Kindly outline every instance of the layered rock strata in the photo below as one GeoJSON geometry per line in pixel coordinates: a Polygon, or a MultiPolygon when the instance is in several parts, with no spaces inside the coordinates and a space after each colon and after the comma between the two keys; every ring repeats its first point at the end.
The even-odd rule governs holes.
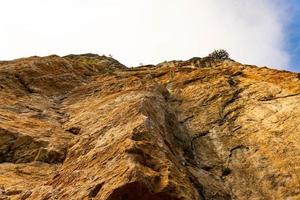
{"type": "Polygon", "coordinates": [[[300,199],[300,125],[300,85],[299,74],[246,65],[230,60],[215,60],[196,58],[186,61],[178,61],[166,62],[156,65],[128,68],[112,58],[93,54],[80,55],[37,57],[0,62],[0,199],[39,199],[43,200],[58,199],[145,200],[175,200],[280,199],[295,200],[300,199]]]}

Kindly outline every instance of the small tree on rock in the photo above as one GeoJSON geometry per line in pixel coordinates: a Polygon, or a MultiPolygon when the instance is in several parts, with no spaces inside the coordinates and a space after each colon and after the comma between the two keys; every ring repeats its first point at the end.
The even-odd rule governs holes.
{"type": "Polygon", "coordinates": [[[219,59],[223,60],[230,59],[229,54],[226,50],[222,49],[218,49],[220,50],[215,50],[207,56],[213,59],[219,59]]]}

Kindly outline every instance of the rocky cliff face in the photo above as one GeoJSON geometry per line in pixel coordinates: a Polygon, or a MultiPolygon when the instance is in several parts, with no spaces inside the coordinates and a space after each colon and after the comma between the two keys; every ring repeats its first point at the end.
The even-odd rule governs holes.
{"type": "Polygon", "coordinates": [[[57,199],[143,200],[225,200],[229,199],[244,200],[279,199],[296,200],[300,199],[300,85],[299,75],[294,73],[244,65],[230,60],[216,61],[196,58],[186,61],[165,62],[157,65],[127,68],[112,58],[90,54],[82,55],[35,57],[0,63],[0,199],[44,200],[57,199]]]}

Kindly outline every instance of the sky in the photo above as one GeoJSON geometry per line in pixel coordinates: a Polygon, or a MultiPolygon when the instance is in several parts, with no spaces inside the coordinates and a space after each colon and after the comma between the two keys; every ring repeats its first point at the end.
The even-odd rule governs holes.
{"type": "Polygon", "coordinates": [[[300,72],[300,1],[298,0],[291,0],[290,3],[291,1],[290,14],[291,12],[289,23],[287,27],[286,37],[288,42],[287,43],[287,51],[289,52],[290,60],[289,66],[291,66],[287,69],[294,71],[300,72]]]}
{"type": "Polygon", "coordinates": [[[34,0],[0,0],[0,60],[7,60],[35,55],[42,56],[56,54],[61,56],[69,54],[93,53],[110,55],[129,67],[135,66],[141,63],[146,64],[154,64],[168,60],[184,60],[193,57],[203,57],[216,49],[227,49],[232,59],[243,63],[289,70],[300,72],[300,0],[294,0],[146,0],[34,0]]]}

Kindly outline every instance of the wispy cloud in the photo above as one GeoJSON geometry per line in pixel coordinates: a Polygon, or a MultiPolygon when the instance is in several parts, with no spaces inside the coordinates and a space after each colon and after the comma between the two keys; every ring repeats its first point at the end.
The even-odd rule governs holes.
{"type": "Polygon", "coordinates": [[[38,54],[38,55],[78,53],[89,52],[111,54],[122,62],[129,66],[135,65],[140,62],[147,63],[156,63],[164,60],[177,59],[185,59],[195,56],[205,56],[212,50],[222,48],[227,49],[233,58],[241,62],[259,65],[265,65],[284,68],[289,65],[289,56],[285,49],[285,24],[287,19],[286,8],[280,0],[251,0],[247,1],[231,0],[130,0],[36,0],[2,0],[0,4],[1,8],[0,19],[0,59],[7,59],[38,54]]]}

